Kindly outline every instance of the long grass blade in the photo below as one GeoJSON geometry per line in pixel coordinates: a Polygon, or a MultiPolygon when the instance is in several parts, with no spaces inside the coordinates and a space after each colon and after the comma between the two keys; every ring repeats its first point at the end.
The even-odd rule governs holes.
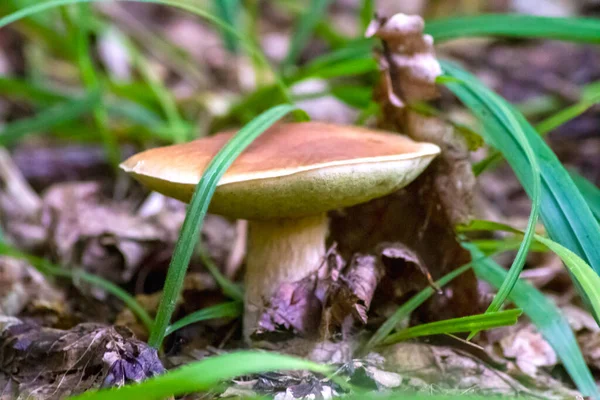
{"type": "MultiPolygon", "coordinates": [[[[585,112],[600,101],[600,94],[596,94],[593,96],[585,96],[577,103],[563,109],[545,119],[536,125],[535,128],[538,133],[543,136],[569,121],[579,116],[585,112]]],[[[479,175],[487,169],[502,160],[502,156],[500,152],[494,151],[489,156],[475,164],[473,168],[475,175],[479,175]]]]}
{"type": "MultiPolygon", "coordinates": [[[[434,294],[434,289],[431,287],[426,287],[407,301],[394,312],[378,329],[364,346],[361,350],[361,354],[367,354],[370,350],[379,345],[385,340],[400,322],[409,316],[415,310],[434,294]]],[[[473,263],[471,262],[454,270],[439,279],[435,284],[439,287],[443,287],[457,277],[472,267],[473,263]]]]}
{"type": "Polygon", "coordinates": [[[600,189],[590,181],[575,172],[571,171],[570,175],[573,180],[575,184],[586,200],[593,214],[598,221],[600,221],[600,189]]]}
{"type": "Polygon", "coordinates": [[[80,97],[65,101],[44,110],[29,118],[22,119],[8,124],[0,131],[0,146],[5,146],[10,144],[28,134],[46,131],[59,125],[71,122],[79,118],[84,115],[91,113],[100,101],[100,92],[97,90],[93,90],[80,97]]]}
{"type": "MultiPolygon", "coordinates": [[[[591,372],[586,363],[573,333],[568,322],[556,305],[537,289],[523,280],[519,279],[509,297],[514,304],[523,310],[554,350],[580,392],[585,396],[589,396],[594,399],[600,399],[600,393],[591,372]]],[[[484,258],[482,253],[477,247],[470,244],[463,244],[471,253],[472,258],[476,260],[473,267],[477,276],[498,288],[506,278],[507,272],[499,265],[490,258],[484,258]]]]}
{"type": "MultiPolygon", "coordinates": [[[[529,174],[529,192],[532,202],[532,207],[523,241],[511,266],[507,279],[501,287],[486,311],[494,312],[499,310],[516,283],[525,263],[533,238],[540,210],[542,188],[541,187],[541,173],[537,158],[530,143],[531,139],[524,132],[531,127],[524,118],[519,118],[519,114],[504,100],[490,90],[475,90],[477,82],[466,73],[449,63],[444,63],[443,67],[446,72],[455,79],[459,79],[459,82],[453,81],[448,82],[448,87],[464,101],[483,122],[485,127],[484,140],[503,151],[498,135],[511,137],[523,157],[521,161],[525,164],[529,174]]],[[[469,338],[473,337],[477,332],[472,332],[469,338]]]]}
{"type": "MultiPolygon", "coordinates": [[[[535,234],[534,239],[548,248],[560,257],[571,274],[574,279],[574,283],[580,290],[595,319],[600,324],[600,277],[587,263],[574,253],[560,244],[546,237],[535,234]]],[[[459,231],[494,230],[500,230],[522,235],[525,233],[506,224],[492,221],[480,220],[474,220],[469,225],[459,227],[459,231]]]]}
{"type": "Polygon", "coordinates": [[[210,257],[204,249],[200,249],[199,254],[201,260],[203,264],[209,271],[220,287],[223,293],[224,294],[234,300],[240,301],[244,301],[244,293],[242,288],[233,282],[223,275],[218,267],[210,257]]]}
{"type": "Polygon", "coordinates": [[[305,13],[302,14],[294,31],[292,34],[288,52],[282,64],[282,68],[285,70],[294,64],[297,60],[302,50],[306,45],[309,40],[314,29],[317,24],[322,18],[331,0],[311,0],[305,13]]]}
{"type": "MultiPolygon", "coordinates": [[[[207,20],[223,30],[235,36],[247,51],[258,59],[263,66],[272,71],[271,66],[265,56],[257,47],[235,28],[203,9],[188,1],[182,0],[49,0],[44,2],[25,7],[17,11],[0,18],[0,28],[26,17],[28,17],[53,8],[73,4],[81,3],[104,2],[116,1],[161,4],[178,8],[195,14],[207,20]]],[[[290,94],[287,87],[277,72],[273,70],[273,75],[276,86],[285,100],[291,102],[290,94]]]]}
{"type": "MultiPolygon", "coordinates": [[[[600,272],[600,245],[600,227],[585,200],[556,156],[523,117],[515,111],[514,113],[535,153],[540,167],[542,186],[540,215],[550,237],[578,255],[598,273],[600,272]]],[[[484,123],[487,141],[503,153],[529,196],[533,197],[533,176],[530,164],[519,141],[490,115],[482,97],[490,95],[491,91],[465,71],[448,63],[443,63],[445,72],[465,83],[451,83],[447,85],[484,123]]]]}
{"type": "Polygon", "coordinates": [[[46,260],[41,258],[26,254],[7,244],[0,241],[0,254],[27,261],[39,271],[48,276],[67,278],[73,281],[78,280],[99,287],[122,301],[139,319],[146,327],[149,332],[152,327],[153,323],[152,319],[144,308],[130,294],[113,283],[96,275],[90,274],[80,269],[67,269],[54,265],[46,260]]]}
{"type": "MultiPolygon", "coordinates": [[[[239,18],[238,18],[242,5],[240,0],[213,0],[213,7],[217,16],[222,20],[233,27],[237,27],[239,18]]],[[[227,50],[233,53],[237,52],[238,48],[238,44],[237,37],[230,32],[226,31],[222,31],[222,38],[224,46],[227,50]]]]}
{"type": "Polygon", "coordinates": [[[593,18],[563,18],[513,14],[484,14],[486,15],[458,17],[429,21],[425,28],[426,33],[431,34],[437,42],[464,37],[485,36],[540,38],[579,42],[600,43],[600,20],[593,18]]]}
{"type": "Polygon", "coordinates": [[[234,302],[224,303],[202,309],[192,313],[177,321],[168,327],[165,334],[167,336],[180,329],[191,324],[212,319],[223,318],[235,318],[241,316],[243,311],[243,303],[238,301],[234,302]]]}
{"type": "Polygon", "coordinates": [[[382,345],[389,345],[413,338],[439,334],[446,334],[485,330],[503,326],[514,325],[517,321],[518,317],[522,314],[522,310],[518,309],[511,309],[513,310],[498,311],[464,317],[456,318],[424,324],[407,328],[390,335],[383,341],[382,345]]]}
{"type": "Polygon", "coordinates": [[[116,138],[110,131],[108,125],[108,115],[103,98],[103,90],[91,56],[89,40],[89,28],[92,17],[89,4],[78,4],[76,21],[70,21],[68,25],[75,40],[76,55],[81,77],[84,84],[88,91],[100,91],[100,100],[95,106],[93,110],[94,119],[109,163],[117,170],[121,158],[120,151],[116,138]]]}
{"type": "Polygon", "coordinates": [[[535,235],[536,240],[545,245],[560,257],[571,273],[575,277],[576,283],[580,285],[587,297],[588,303],[591,309],[593,315],[600,327],[600,276],[583,260],[576,254],[567,248],[556,242],[548,238],[539,235],[535,235]]]}
{"type": "Polygon", "coordinates": [[[171,319],[195,245],[205,216],[219,180],[235,159],[252,141],[278,120],[290,112],[296,109],[294,106],[285,104],[274,107],[261,114],[240,130],[219,152],[210,163],[199,182],[192,197],[174,252],[173,256],[167,275],[162,297],[157,314],[154,327],[149,340],[149,344],[156,348],[160,347],[171,319]]]}
{"type": "Polygon", "coordinates": [[[318,373],[327,374],[331,371],[330,367],[297,358],[271,353],[261,352],[242,351],[213,357],[190,364],[135,385],[129,385],[119,388],[92,391],[70,398],[74,400],[155,400],[196,392],[207,391],[219,383],[219,382],[254,373],[284,370],[308,370],[318,373]]]}

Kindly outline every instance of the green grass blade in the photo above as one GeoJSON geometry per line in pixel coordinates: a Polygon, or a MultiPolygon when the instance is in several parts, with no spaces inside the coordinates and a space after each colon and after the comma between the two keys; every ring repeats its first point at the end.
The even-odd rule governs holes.
{"type": "MultiPolygon", "coordinates": [[[[231,26],[236,27],[238,26],[239,14],[243,5],[240,0],[213,0],[213,7],[217,16],[222,20],[231,26]]],[[[225,48],[232,53],[236,53],[238,49],[238,44],[237,37],[230,32],[222,30],[222,37],[225,48]]]]}
{"type": "MultiPolygon", "coordinates": [[[[156,4],[160,4],[175,7],[190,12],[207,20],[223,30],[228,32],[235,36],[248,52],[252,55],[256,57],[265,68],[272,70],[271,66],[266,58],[258,48],[234,27],[192,3],[185,0],[48,0],[48,1],[23,8],[15,12],[0,18],[0,28],[26,17],[31,16],[50,9],[71,4],[99,2],[121,1],[156,4]]],[[[273,75],[276,86],[285,100],[291,102],[290,94],[287,87],[279,75],[273,70],[273,75]]]]}
{"type": "Polygon", "coordinates": [[[71,20],[72,25],[67,28],[74,37],[77,61],[79,67],[81,78],[87,90],[100,92],[100,101],[95,106],[93,112],[94,118],[97,128],[100,133],[101,139],[108,161],[116,170],[121,159],[120,150],[116,138],[110,131],[108,125],[108,114],[104,102],[101,84],[91,56],[89,41],[89,28],[92,22],[92,15],[88,4],[81,3],[77,8],[77,17],[75,23],[71,20]]]}
{"type": "Polygon", "coordinates": [[[200,249],[199,253],[201,260],[204,265],[209,271],[220,287],[223,293],[224,294],[234,300],[243,302],[244,298],[244,293],[242,288],[233,282],[223,275],[218,267],[208,255],[204,249],[200,249]]]}
{"type": "Polygon", "coordinates": [[[0,254],[24,260],[28,262],[43,274],[50,276],[66,278],[72,280],[79,280],[98,287],[104,290],[122,301],[139,319],[146,327],[149,332],[152,327],[153,323],[152,319],[146,311],[135,299],[135,298],[115,284],[105,279],[78,269],[66,269],[52,264],[44,259],[26,254],[0,241],[0,254]]]}
{"type": "Polygon", "coordinates": [[[6,125],[0,132],[0,146],[5,146],[12,143],[26,135],[31,133],[44,131],[62,124],[71,122],[86,114],[91,113],[100,101],[100,90],[93,90],[80,97],[75,98],[57,104],[42,111],[31,117],[15,121],[6,125]]]}
{"type": "Polygon", "coordinates": [[[375,0],[362,0],[362,4],[360,9],[359,20],[360,23],[359,28],[359,32],[365,32],[368,26],[375,15],[375,0]]]}
{"type": "MultiPolygon", "coordinates": [[[[537,234],[534,235],[535,240],[547,247],[561,258],[571,274],[574,278],[574,282],[578,287],[597,322],[600,324],[600,277],[587,263],[574,253],[565,247],[552,240],[537,234]]],[[[487,230],[491,231],[496,230],[500,230],[522,235],[523,232],[506,224],[492,221],[480,220],[474,220],[469,225],[459,227],[460,231],[464,232],[468,231],[487,230]]]]}
{"type": "Polygon", "coordinates": [[[536,240],[545,245],[560,257],[583,290],[587,297],[588,304],[594,317],[600,326],[600,276],[583,260],[576,254],[567,248],[556,242],[548,238],[539,235],[535,235],[536,240]]]}
{"type": "Polygon", "coordinates": [[[456,318],[424,324],[404,329],[387,337],[381,345],[389,345],[413,338],[439,334],[446,334],[485,330],[503,326],[514,325],[521,314],[523,310],[517,309],[512,310],[498,311],[464,317],[456,318]]]}
{"type": "Polygon", "coordinates": [[[189,262],[193,253],[202,224],[218,182],[235,159],[250,143],[270,126],[288,113],[296,109],[294,106],[285,104],[274,107],[261,114],[240,130],[219,152],[213,159],[205,171],[193,194],[174,252],[172,260],[168,271],[162,296],[154,326],[148,343],[155,348],[160,347],[180,293],[189,262]]]}
{"type": "Polygon", "coordinates": [[[261,352],[242,351],[208,358],[204,360],[190,364],[135,385],[129,385],[119,388],[92,391],[70,398],[74,400],[155,400],[196,392],[209,390],[220,382],[240,376],[256,373],[283,370],[309,370],[317,373],[328,374],[332,370],[327,366],[296,358],[273,353],[261,352]]]}
{"type": "MultiPolygon", "coordinates": [[[[574,104],[559,111],[537,124],[535,128],[539,134],[543,136],[567,122],[579,116],[600,101],[600,94],[596,94],[593,96],[583,96],[582,100],[574,104]]],[[[487,169],[502,160],[502,156],[500,152],[494,151],[489,156],[474,165],[473,168],[475,175],[479,175],[487,169]]]]}
{"type": "MultiPolygon", "coordinates": [[[[586,363],[573,333],[568,322],[556,305],[537,289],[520,278],[508,298],[518,307],[521,308],[552,347],[561,361],[580,392],[585,396],[589,396],[596,400],[600,399],[600,393],[591,372],[586,363]]],[[[478,277],[498,288],[506,278],[507,272],[499,265],[490,258],[482,258],[483,254],[474,246],[470,244],[463,245],[469,250],[474,261],[474,270],[478,277]]]]}
{"type": "Polygon", "coordinates": [[[570,175],[573,180],[575,184],[586,200],[593,214],[598,221],[600,221],[600,188],[599,188],[591,182],[582,176],[576,173],[571,171],[570,175]]]}
{"type": "Polygon", "coordinates": [[[127,47],[140,74],[155,97],[168,121],[168,128],[172,136],[172,142],[179,143],[185,142],[188,138],[188,133],[190,126],[183,119],[180,114],[175,100],[158,76],[154,72],[145,56],[139,51],[133,43],[128,40],[124,39],[127,47]]]}
{"type": "Polygon", "coordinates": [[[515,14],[485,14],[485,15],[457,17],[430,21],[426,24],[425,31],[433,36],[436,41],[440,42],[463,37],[488,36],[533,38],[542,38],[577,42],[600,43],[600,20],[593,18],[562,18],[515,14]]]}
{"type": "MultiPolygon", "coordinates": [[[[58,107],[61,102],[65,103],[62,110],[56,111],[57,116],[63,113],[75,112],[88,103],[86,98],[95,92],[81,93],[64,92],[54,88],[47,87],[21,79],[15,78],[0,77],[0,96],[6,96],[27,101],[37,106],[50,107],[58,107]]],[[[122,118],[147,130],[154,136],[163,139],[170,140],[172,133],[165,121],[156,113],[148,108],[140,102],[121,98],[118,94],[105,99],[106,108],[111,118],[122,118]]],[[[54,125],[51,117],[49,121],[42,120],[35,130],[50,130],[54,125]]],[[[49,116],[56,114],[48,109],[36,114],[35,118],[46,112],[49,116]]],[[[91,106],[87,112],[91,112],[93,107],[91,106]]],[[[72,122],[70,118],[64,122],[72,122]]]]}
{"type": "MultiPolygon", "coordinates": [[[[539,163],[542,181],[541,206],[540,215],[550,237],[577,254],[590,265],[596,272],[600,272],[600,228],[585,200],[556,156],[523,117],[515,111],[516,116],[524,130],[528,140],[532,147],[539,163]]],[[[445,72],[467,83],[467,87],[460,83],[449,83],[448,87],[484,122],[486,140],[503,153],[529,196],[533,198],[533,177],[530,165],[520,143],[510,132],[506,132],[500,124],[494,122],[481,98],[489,95],[491,91],[465,71],[444,61],[443,66],[445,72]]]]}
{"type": "Polygon", "coordinates": [[[282,63],[283,70],[285,70],[292,66],[298,59],[302,50],[310,39],[313,31],[319,20],[322,19],[331,0],[310,0],[308,8],[301,16],[293,33],[292,34],[288,52],[282,63]]]}
{"type": "MultiPolygon", "coordinates": [[[[541,195],[542,191],[541,182],[541,173],[537,158],[530,143],[531,138],[526,135],[526,130],[532,128],[505,100],[489,90],[476,90],[477,82],[466,73],[448,63],[444,63],[443,68],[453,78],[448,84],[449,88],[457,94],[466,105],[470,107],[482,121],[485,127],[484,138],[490,144],[503,150],[498,136],[511,138],[518,147],[520,153],[523,157],[521,161],[527,169],[529,174],[529,192],[532,202],[532,206],[524,239],[511,266],[508,276],[489,306],[486,312],[494,312],[499,310],[516,283],[525,263],[533,238],[540,211],[541,195]],[[459,84],[454,79],[460,79],[459,84]]],[[[472,332],[469,338],[473,337],[477,332],[472,332]]]]}
{"type": "MultiPolygon", "coordinates": [[[[370,350],[379,345],[385,340],[400,322],[409,316],[415,310],[434,294],[434,289],[428,286],[412,297],[396,310],[377,330],[361,350],[361,354],[367,354],[370,350]]],[[[471,262],[452,271],[435,282],[439,287],[443,287],[457,277],[472,267],[473,263],[471,262]]]]}
{"type": "Polygon", "coordinates": [[[213,319],[230,317],[235,318],[241,316],[243,312],[243,303],[238,301],[220,304],[219,304],[199,310],[188,315],[169,326],[166,331],[165,336],[167,336],[176,331],[184,327],[194,323],[213,319]]]}

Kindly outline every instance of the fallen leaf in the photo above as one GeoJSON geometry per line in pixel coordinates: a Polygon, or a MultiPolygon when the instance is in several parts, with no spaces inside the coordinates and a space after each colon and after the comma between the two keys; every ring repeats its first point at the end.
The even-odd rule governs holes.
{"type": "Polygon", "coordinates": [[[102,387],[121,386],[130,382],[137,382],[165,371],[154,349],[134,338],[127,329],[96,324],[80,324],[67,331],[42,327],[33,324],[13,322],[1,328],[0,345],[0,371],[11,378],[15,393],[24,398],[45,399],[58,399],[67,396],[102,387]]]}
{"type": "Polygon", "coordinates": [[[499,342],[504,356],[510,359],[514,359],[517,366],[526,374],[532,377],[537,375],[539,367],[547,367],[556,365],[558,361],[556,353],[550,345],[536,329],[532,324],[522,326],[511,334],[503,337],[499,342]]]}
{"type": "MultiPolygon", "coordinates": [[[[421,265],[429,272],[434,280],[470,261],[470,254],[459,245],[454,228],[455,224],[468,221],[472,212],[473,189],[475,182],[469,161],[468,144],[463,135],[455,131],[453,126],[435,117],[421,114],[415,106],[420,102],[436,98],[438,94],[435,79],[442,72],[435,57],[432,38],[422,33],[424,23],[420,17],[398,14],[390,18],[375,18],[366,33],[381,39],[383,48],[378,57],[382,76],[374,97],[383,108],[377,125],[387,130],[404,133],[416,140],[432,142],[440,146],[442,152],[416,181],[406,187],[385,197],[335,213],[331,213],[331,238],[339,244],[340,251],[344,257],[357,252],[372,253],[381,242],[398,242],[413,250],[422,261],[421,265]]],[[[429,321],[475,314],[481,311],[476,279],[472,271],[467,271],[436,294],[417,311],[418,320],[429,321]]],[[[410,276],[398,275],[395,280],[410,282],[410,276]]]]}

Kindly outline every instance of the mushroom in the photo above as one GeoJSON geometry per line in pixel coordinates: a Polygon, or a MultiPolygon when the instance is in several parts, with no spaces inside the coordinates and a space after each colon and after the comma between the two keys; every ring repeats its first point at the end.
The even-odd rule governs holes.
{"type": "MultiPolygon", "coordinates": [[[[419,143],[400,135],[351,126],[342,126],[316,122],[298,123],[281,123],[273,126],[256,139],[234,162],[219,182],[209,207],[210,212],[230,217],[249,220],[248,248],[246,258],[244,336],[249,341],[266,304],[282,284],[295,282],[314,274],[319,275],[326,251],[325,242],[328,229],[327,211],[359,204],[383,196],[407,185],[417,177],[440,151],[435,144],[419,143]]],[[[189,201],[205,169],[211,160],[232,136],[233,132],[226,132],[193,141],[189,143],[151,149],[135,155],[120,165],[123,169],[149,188],[185,202],[189,201]]]]}

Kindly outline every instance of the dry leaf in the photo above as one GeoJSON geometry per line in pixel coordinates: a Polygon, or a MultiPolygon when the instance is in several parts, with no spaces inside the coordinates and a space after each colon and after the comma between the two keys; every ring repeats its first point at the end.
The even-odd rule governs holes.
{"type": "MultiPolygon", "coordinates": [[[[442,72],[435,58],[431,37],[422,33],[423,23],[421,17],[398,14],[390,18],[378,18],[370,24],[368,34],[381,38],[384,47],[379,57],[381,77],[376,97],[382,108],[379,124],[382,128],[407,134],[416,140],[437,143],[442,150],[442,154],[436,158],[423,174],[408,186],[386,197],[347,209],[342,213],[332,213],[331,235],[338,245],[343,256],[357,252],[372,252],[380,242],[399,242],[413,250],[422,261],[422,265],[435,280],[470,261],[470,254],[459,245],[453,225],[468,220],[471,214],[474,179],[468,159],[469,155],[466,140],[449,125],[435,117],[420,115],[412,106],[418,102],[436,98],[435,78],[442,72]]],[[[467,271],[444,288],[442,294],[437,294],[418,311],[420,319],[427,321],[474,314],[481,311],[475,276],[471,271],[467,271]]],[[[410,276],[399,275],[394,279],[410,281],[410,276]]]]}
{"type": "Polygon", "coordinates": [[[538,372],[538,367],[553,366],[558,363],[557,355],[550,345],[536,329],[533,325],[529,324],[525,326],[522,326],[511,334],[503,337],[499,342],[504,356],[510,359],[514,359],[517,366],[526,374],[532,377],[536,376],[538,372]]]}
{"type": "Polygon", "coordinates": [[[1,329],[0,344],[0,371],[11,379],[14,391],[24,398],[55,399],[101,387],[121,386],[129,382],[137,382],[165,371],[154,349],[134,338],[129,331],[123,328],[105,326],[98,324],[81,324],[68,331],[46,328],[27,323],[13,323],[1,329]]]}

